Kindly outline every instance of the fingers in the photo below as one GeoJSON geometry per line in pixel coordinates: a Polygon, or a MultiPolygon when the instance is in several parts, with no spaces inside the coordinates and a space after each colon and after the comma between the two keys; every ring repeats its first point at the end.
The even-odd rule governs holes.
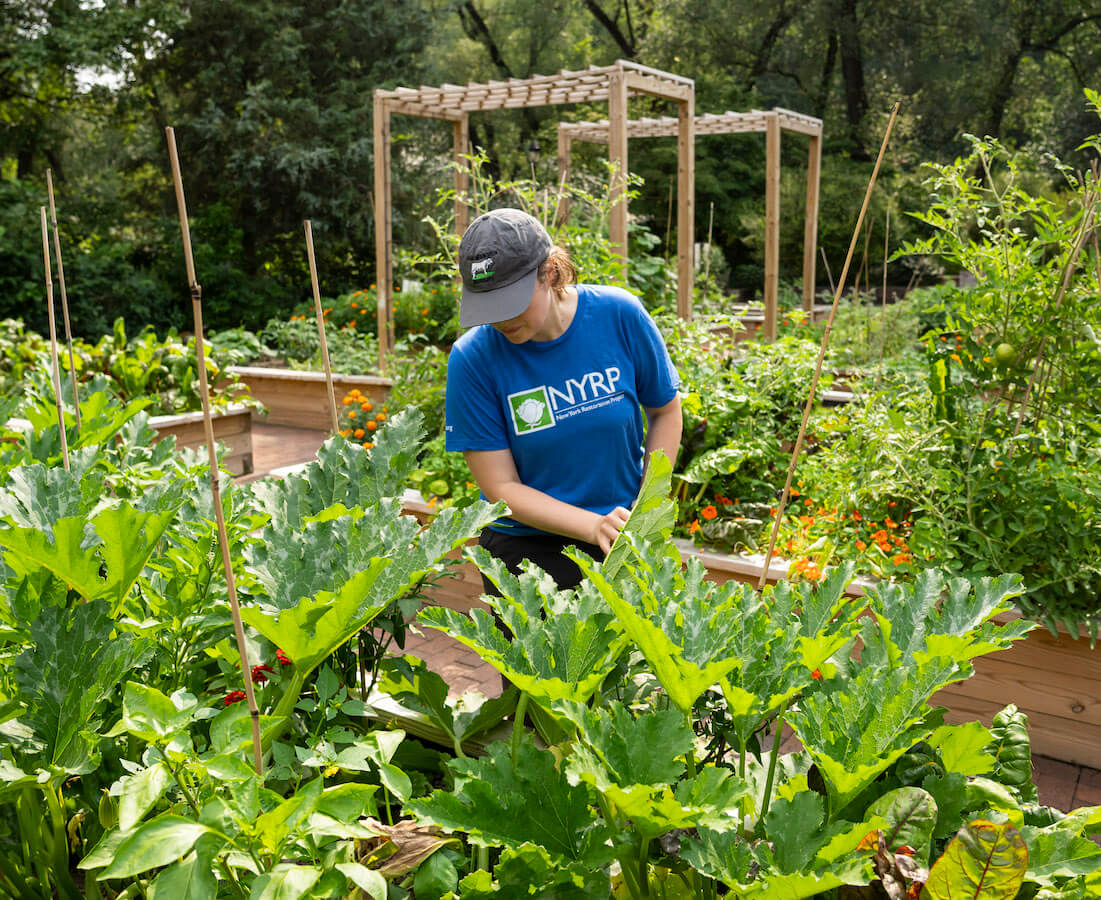
{"type": "Polygon", "coordinates": [[[630,514],[628,510],[622,507],[617,507],[601,518],[598,526],[595,543],[599,545],[602,551],[606,554],[610,551],[612,545],[625,525],[630,514]]]}

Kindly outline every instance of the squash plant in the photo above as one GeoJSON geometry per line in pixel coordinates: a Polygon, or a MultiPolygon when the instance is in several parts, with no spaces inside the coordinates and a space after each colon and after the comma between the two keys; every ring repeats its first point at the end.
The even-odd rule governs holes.
{"type": "Polygon", "coordinates": [[[970,583],[927,571],[912,585],[885,585],[855,602],[843,594],[852,571],[838,570],[818,584],[783,584],[759,594],[746,585],[708,583],[697,560],[682,566],[679,553],[664,539],[672,525],[672,508],[660,499],[669,479],[669,463],[653,460],[650,484],[614,554],[602,565],[575,554],[588,578],[577,590],[562,592],[534,566],[515,577],[477,551],[471,552],[504,595],[487,599],[502,626],[479,610],[469,617],[440,607],[423,610],[420,619],[475,649],[522,692],[516,722],[527,707],[551,721],[551,747],[539,746],[518,727],[511,740],[489,746],[485,759],[456,758],[450,765],[455,785],[405,804],[417,820],[465,836],[471,846],[499,851],[497,866],[458,878],[447,897],[514,896],[526,877],[528,893],[687,897],[806,897],[877,881],[896,897],[928,880],[925,897],[956,897],[980,860],[1013,897],[1024,883],[1069,890],[1101,863],[1101,851],[1085,839],[1101,825],[1101,809],[1085,810],[1065,819],[1033,807],[1021,773],[1021,737],[996,736],[978,724],[950,726],[928,700],[939,688],[970,676],[972,658],[1004,648],[1033,626],[1020,620],[1003,626],[991,621],[1022,588],[1011,575],[970,583]],[[731,751],[703,759],[704,722],[720,709],[728,723],[731,751]],[[787,723],[803,745],[797,752],[760,748],[759,738],[787,723]],[[642,694],[622,682],[648,683],[642,694]]]}

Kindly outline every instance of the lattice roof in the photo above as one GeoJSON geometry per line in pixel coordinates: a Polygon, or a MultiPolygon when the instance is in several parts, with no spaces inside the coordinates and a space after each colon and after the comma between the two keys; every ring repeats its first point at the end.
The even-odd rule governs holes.
{"type": "MultiPolygon", "coordinates": [[[[768,118],[776,114],[781,129],[815,136],[822,135],[822,120],[786,109],[775,108],[770,111],[753,110],[748,112],[727,112],[719,114],[703,114],[695,117],[694,128],[695,135],[761,132],[766,131],[768,118]]],[[[627,124],[629,138],[674,136],[678,135],[678,119],[674,117],[630,119],[627,124]]],[[[559,123],[558,130],[573,140],[600,143],[608,143],[609,120],[591,122],[559,123]]]]}
{"type": "Polygon", "coordinates": [[[626,82],[628,95],[646,94],[674,100],[683,100],[693,95],[694,80],[619,59],[614,65],[603,67],[592,66],[584,70],[571,71],[563,70],[554,75],[459,85],[446,84],[437,87],[399,88],[391,91],[375,90],[375,97],[383,99],[393,112],[426,117],[456,120],[471,111],[529,107],[562,104],[607,101],[612,76],[621,75],[626,82]]]}

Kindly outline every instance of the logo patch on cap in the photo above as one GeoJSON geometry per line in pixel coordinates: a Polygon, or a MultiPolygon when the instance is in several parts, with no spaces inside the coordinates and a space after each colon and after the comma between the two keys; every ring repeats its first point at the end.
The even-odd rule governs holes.
{"type": "Polygon", "coordinates": [[[494,273],[491,267],[494,261],[493,257],[488,257],[481,260],[475,261],[471,263],[471,276],[472,280],[480,280],[486,278],[491,277],[494,273]]]}

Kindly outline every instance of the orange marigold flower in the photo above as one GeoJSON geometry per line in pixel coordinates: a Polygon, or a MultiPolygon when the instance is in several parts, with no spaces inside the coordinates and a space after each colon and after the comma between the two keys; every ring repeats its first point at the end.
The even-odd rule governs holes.
{"type": "Polygon", "coordinates": [[[952,353],[950,356],[951,359],[957,362],[961,362],[961,358],[959,354],[957,353],[952,353]]]}
{"type": "Polygon", "coordinates": [[[380,413],[375,416],[376,421],[380,422],[385,421],[386,417],[385,413],[380,413]]]}
{"type": "Polygon", "coordinates": [[[804,505],[807,506],[813,506],[814,501],[810,498],[806,498],[804,501],[804,505]]]}
{"type": "Polygon", "coordinates": [[[354,437],[357,439],[361,439],[364,437],[365,433],[364,429],[361,428],[354,431],[354,437]]]}
{"type": "Polygon", "coordinates": [[[369,289],[374,290],[376,287],[377,286],[373,283],[369,285],[369,289]]]}
{"type": "Polygon", "coordinates": [[[355,329],[356,325],[356,320],[350,320],[347,327],[355,329]]]}
{"type": "Polygon", "coordinates": [[[377,423],[374,421],[367,421],[366,426],[367,430],[371,431],[375,431],[377,428],[377,423]]]}
{"type": "Polygon", "coordinates": [[[350,305],[352,309],[358,309],[358,305],[357,303],[353,301],[350,305]]]}
{"type": "Polygon", "coordinates": [[[799,518],[800,523],[805,526],[808,527],[812,526],[815,522],[815,516],[800,515],[799,518]]]}
{"type": "Polygon", "coordinates": [[[881,528],[872,535],[872,539],[878,543],[882,543],[888,539],[888,535],[886,531],[881,528]]]}
{"type": "Polygon", "coordinates": [[[855,543],[858,550],[863,551],[866,549],[867,545],[864,541],[858,539],[855,543]]]}
{"type": "Polygon", "coordinates": [[[796,497],[800,496],[800,492],[797,489],[793,488],[789,492],[791,497],[796,497]]]}
{"type": "Polygon", "coordinates": [[[908,561],[908,555],[904,553],[900,553],[893,557],[892,561],[894,565],[901,565],[908,561]]]}
{"type": "Polygon", "coordinates": [[[692,521],[688,526],[688,533],[697,533],[700,529],[700,525],[698,519],[692,521]]]}
{"type": "Polygon", "coordinates": [[[371,411],[373,409],[373,405],[369,402],[366,401],[360,404],[361,410],[367,412],[371,411]]]}
{"type": "Polygon", "coordinates": [[[426,318],[429,314],[429,309],[425,307],[422,311],[422,316],[426,318]]]}
{"type": "Polygon", "coordinates": [[[822,674],[819,668],[815,668],[811,674],[811,678],[815,680],[822,680],[822,674]]]}
{"type": "Polygon", "coordinates": [[[357,412],[354,410],[350,410],[348,413],[349,418],[354,419],[357,417],[357,412]]]}
{"type": "Polygon", "coordinates": [[[811,564],[809,559],[801,559],[792,563],[789,567],[789,574],[798,574],[802,572],[811,564]]]}
{"type": "Polygon", "coordinates": [[[350,394],[342,399],[342,403],[346,406],[351,405],[354,399],[350,394]]]}
{"type": "Polygon", "coordinates": [[[717,516],[718,512],[716,507],[712,505],[709,505],[700,510],[700,515],[706,520],[712,520],[717,516]]]}
{"type": "Polygon", "coordinates": [[[888,506],[889,508],[893,508],[897,505],[896,501],[891,500],[893,501],[889,501],[888,506]]]}
{"type": "Polygon", "coordinates": [[[370,449],[374,446],[373,442],[369,441],[364,441],[362,445],[365,448],[370,449]]]}
{"type": "Polygon", "coordinates": [[[852,516],[853,520],[859,522],[863,519],[859,511],[853,511],[852,516]]]}
{"type": "Polygon", "coordinates": [[[817,581],[822,577],[822,573],[816,564],[810,563],[806,568],[804,572],[805,577],[809,580],[817,581]]]}
{"type": "Polygon", "coordinates": [[[884,523],[888,529],[895,529],[898,527],[898,523],[895,522],[888,516],[884,518],[884,523]]]}

